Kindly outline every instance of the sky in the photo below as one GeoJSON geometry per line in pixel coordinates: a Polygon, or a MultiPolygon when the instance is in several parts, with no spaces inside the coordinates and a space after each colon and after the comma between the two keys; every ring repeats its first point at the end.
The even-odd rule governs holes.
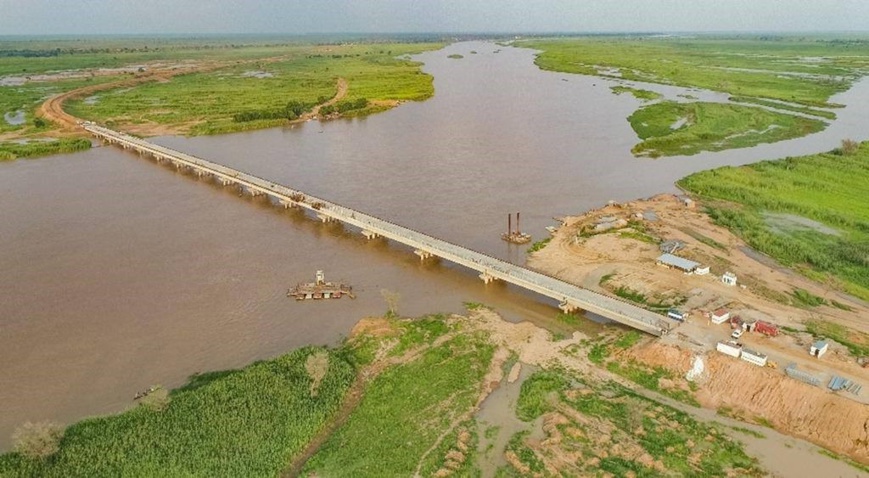
{"type": "Polygon", "coordinates": [[[869,31],[869,0],[0,0],[0,35],[91,34],[185,34],[270,33],[302,34],[312,33],[515,32],[698,32],[704,31],[795,32],[869,31]]]}

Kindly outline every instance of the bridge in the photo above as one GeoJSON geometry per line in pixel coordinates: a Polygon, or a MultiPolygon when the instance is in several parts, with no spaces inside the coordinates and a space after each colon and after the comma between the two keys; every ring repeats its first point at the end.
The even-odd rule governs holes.
{"type": "Polygon", "coordinates": [[[167,162],[179,169],[185,169],[201,177],[210,177],[224,186],[235,185],[244,189],[253,196],[267,195],[285,207],[303,208],[310,211],[324,222],[338,221],[359,228],[368,239],[383,237],[411,247],[422,260],[437,257],[476,271],[485,283],[501,280],[557,300],[562,311],[569,313],[580,309],[657,336],[665,335],[676,326],[677,322],[624,301],[585,289],[544,274],[536,272],[358,211],[240,171],[158,145],[85,121],[82,126],[94,136],[110,144],[151,156],[159,162],[167,162]]]}

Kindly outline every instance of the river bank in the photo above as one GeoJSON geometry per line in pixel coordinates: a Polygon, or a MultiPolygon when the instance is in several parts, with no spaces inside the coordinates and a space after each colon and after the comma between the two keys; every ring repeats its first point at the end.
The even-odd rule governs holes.
{"type": "MultiPolygon", "coordinates": [[[[577,332],[567,339],[553,340],[551,333],[528,322],[511,323],[477,303],[464,315],[428,316],[417,319],[368,318],[358,323],[347,344],[336,349],[306,348],[237,371],[206,374],[171,394],[161,409],[144,405],[118,416],[93,419],[70,426],[51,460],[30,460],[15,454],[0,455],[0,471],[6,476],[64,476],[73,471],[87,475],[161,469],[200,475],[205,470],[234,466],[242,473],[276,474],[282,470],[322,474],[352,469],[357,476],[406,475],[416,473],[441,476],[484,470],[484,477],[495,473],[627,471],[734,473],[744,476],[791,475],[797,470],[826,470],[826,476],[851,476],[853,469],[820,453],[809,444],[670,401],[654,393],[634,389],[635,385],[597,366],[586,357],[593,337],[577,332]],[[294,420],[292,429],[281,426],[281,440],[272,432],[260,433],[287,419],[274,413],[292,413],[293,408],[244,403],[261,399],[264,382],[270,396],[291,397],[294,402],[316,404],[318,413],[294,420]],[[218,445],[206,435],[183,433],[192,422],[217,428],[226,439],[244,438],[244,446],[259,451],[227,460],[226,454],[208,452],[218,445]],[[495,392],[516,382],[519,395],[493,422],[492,412],[503,397],[495,392]],[[504,441],[495,440],[504,412],[519,420],[504,441]],[[256,415],[238,420],[239,407],[256,415]],[[350,386],[350,370],[355,370],[358,385],[350,386]],[[500,455],[495,467],[482,464],[500,455]],[[785,465],[778,456],[793,458],[785,465]]],[[[643,341],[625,350],[640,353],[648,344],[643,341]]]]}

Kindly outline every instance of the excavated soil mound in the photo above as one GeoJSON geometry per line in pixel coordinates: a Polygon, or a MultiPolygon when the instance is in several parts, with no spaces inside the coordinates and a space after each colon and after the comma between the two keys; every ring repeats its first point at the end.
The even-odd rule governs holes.
{"type": "MultiPolygon", "coordinates": [[[[742,416],[748,419],[761,418],[782,432],[805,439],[841,454],[847,455],[860,462],[869,464],[869,406],[839,396],[824,389],[806,384],[790,378],[774,370],[759,367],[731,357],[712,352],[704,358],[706,370],[704,379],[696,393],[697,400],[706,408],[719,409],[723,407],[729,408],[734,415],[742,416]]],[[[692,364],[692,352],[671,346],[653,342],[636,347],[630,351],[629,355],[650,365],[660,365],[684,376],[692,364]]]]}

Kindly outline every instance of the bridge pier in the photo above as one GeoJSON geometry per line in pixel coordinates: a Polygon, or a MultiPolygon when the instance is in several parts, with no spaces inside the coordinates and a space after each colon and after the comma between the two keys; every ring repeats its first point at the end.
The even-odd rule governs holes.
{"type": "Polygon", "coordinates": [[[415,249],[413,253],[419,256],[421,261],[424,261],[430,258],[435,257],[433,256],[435,255],[430,252],[419,249],[415,249]]]}
{"type": "Polygon", "coordinates": [[[485,283],[483,284],[488,284],[497,280],[497,278],[491,275],[486,272],[482,272],[479,276],[479,278],[485,283]]]}
{"type": "Polygon", "coordinates": [[[317,217],[324,223],[329,223],[334,221],[336,220],[332,217],[318,212],[317,217]]]}
{"type": "Polygon", "coordinates": [[[233,181],[227,178],[221,177],[220,177],[218,181],[223,186],[227,186],[234,183],[233,182],[233,181]]]}
{"type": "Polygon", "coordinates": [[[361,232],[363,236],[370,240],[375,239],[382,236],[372,231],[367,230],[363,229],[361,232]]]}
{"type": "Polygon", "coordinates": [[[281,205],[286,209],[298,207],[296,203],[292,201],[282,199],[278,199],[279,204],[281,205]]]}
{"type": "Polygon", "coordinates": [[[566,314],[570,314],[580,309],[580,308],[572,304],[571,304],[566,300],[565,300],[560,303],[558,307],[566,314]]]}

